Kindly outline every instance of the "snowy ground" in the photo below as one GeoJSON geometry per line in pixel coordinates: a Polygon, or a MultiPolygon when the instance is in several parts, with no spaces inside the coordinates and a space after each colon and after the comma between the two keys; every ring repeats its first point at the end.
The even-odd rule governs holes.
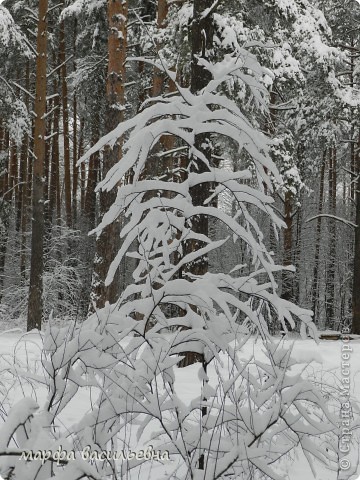
{"type": "MultiPolygon", "coordinates": [[[[41,335],[37,333],[22,334],[19,328],[0,333],[0,393],[3,400],[0,410],[0,415],[3,419],[8,408],[24,396],[30,396],[36,400],[40,406],[44,404],[46,397],[46,390],[26,381],[12,381],[8,375],[3,373],[9,366],[18,367],[28,365],[35,374],[42,372],[41,355],[42,344],[41,335]]],[[[294,356],[301,363],[311,362],[307,370],[308,374],[318,381],[328,385],[335,385],[341,378],[341,355],[342,341],[321,340],[318,346],[311,338],[306,340],[296,339],[294,349],[294,356]]],[[[283,479],[296,480],[314,479],[321,480],[334,480],[338,478],[358,478],[355,476],[342,476],[319,465],[315,476],[312,472],[300,450],[297,456],[290,464],[289,459],[283,463],[283,479]]],[[[176,373],[176,387],[183,401],[188,404],[198,395],[198,366],[194,365],[183,369],[178,369],[176,373]]],[[[60,418],[61,424],[58,428],[66,428],[75,423],[91,406],[91,399],[88,391],[82,390],[65,410],[60,418]]],[[[360,399],[360,340],[354,340],[350,342],[352,350],[350,354],[351,374],[351,395],[356,399],[360,399]]],[[[261,343],[252,341],[247,343],[243,351],[243,357],[248,358],[254,354],[259,358],[263,355],[261,343]]],[[[158,478],[157,470],[149,465],[147,471],[137,478],[158,478]]],[[[352,468],[358,463],[359,448],[354,447],[351,456],[352,468]]],[[[215,373],[209,371],[210,382],[214,381],[215,373]]],[[[290,340],[284,343],[290,345],[290,340]]]]}

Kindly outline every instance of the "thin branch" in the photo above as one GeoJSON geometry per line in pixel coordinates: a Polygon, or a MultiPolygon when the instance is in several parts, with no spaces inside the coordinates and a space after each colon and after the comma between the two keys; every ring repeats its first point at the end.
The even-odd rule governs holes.
{"type": "Polygon", "coordinates": [[[32,94],[26,89],[17,83],[18,82],[12,81],[11,83],[21,90],[27,95],[31,97],[34,101],[35,100],[35,96],[32,94]]]}
{"type": "Polygon", "coordinates": [[[327,218],[328,218],[339,221],[350,227],[356,228],[359,226],[352,222],[343,218],[328,214],[319,214],[306,220],[305,223],[307,223],[314,220],[322,217],[327,218]]]}
{"type": "Polygon", "coordinates": [[[67,63],[75,56],[73,55],[72,55],[66,59],[63,63],[59,65],[54,69],[47,74],[47,78],[48,78],[54,73],[61,68],[67,63]]]}
{"type": "Polygon", "coordinates": [[[202,13],[201,18],[203,20],[210,16],[216,9],[220,3],[222,1],[220,0],[215,0],[215,1],[211,7],[207,9],[202,13]]]}

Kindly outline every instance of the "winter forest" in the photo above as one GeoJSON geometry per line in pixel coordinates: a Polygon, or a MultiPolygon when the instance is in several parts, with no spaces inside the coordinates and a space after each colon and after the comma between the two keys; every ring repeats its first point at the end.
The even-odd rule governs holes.
{"type": "Polygon", "coordinates": [[[14,0],[0,0],[0,480],[306,480],[355,480],[360,471],[360,4],[353,0],[14,0]]]}

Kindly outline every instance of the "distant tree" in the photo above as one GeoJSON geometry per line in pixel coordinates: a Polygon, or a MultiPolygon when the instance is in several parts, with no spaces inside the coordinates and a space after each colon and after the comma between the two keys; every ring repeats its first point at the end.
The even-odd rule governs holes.
{"type": "Polygon", "coordinates": [[[35,116],[34,141],[33,179],[32,202],[32,229],[31,252],[31,264],[28,309],[27,329],[31,330],[35,328],[41,330],[43,309],[43,297],[44,249],[44,186],[43,179],[45,159],[46,133],[46,118],[47,72],[47,26],[48,0],[39,0],[37,42],[36,79],[36,88],[34,112],[35,116]]]}
{"type": "MultiPolygon", "coordinates": [[[[110,133],[124,118],[125,90],[125,68],[127,44],[127,24],[128,8],[127,3],[122,0],[108,0],[108,26],[109,30],[108,37],[108,64],[106,90],[106,131],[110,133]]],[[[96,253],[94,266],[92,299],[100,309],[108,301],[112,303],[118,298],[120,285],[118,273],[111,286],[106,286],[104,282],[110,265],[118,248],[120,231],[119,222],[114,222],[101,234],[96,243],[96,253]]],[[[105,149],[103,156],[102,177],[106,176],[109,171],[120,159],[122,155],[122,139],[118,139],[114,145],[105,149]]],[[[100,214],[105,214],[114,202],[116,193],[103,191],[100,195],[100,214]]]]}

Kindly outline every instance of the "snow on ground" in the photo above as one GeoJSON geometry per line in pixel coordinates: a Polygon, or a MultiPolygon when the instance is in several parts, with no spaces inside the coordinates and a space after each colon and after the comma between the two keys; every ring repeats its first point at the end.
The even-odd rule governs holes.
{"type": "MultiPolygon", "coordinates": [[[[10,407],[24,396],[31,396],[41,407],[46,401],[46,389],[27,381],[15,381],[6,371],[10,366],[14,368],[27,366],[36,375],[42,373],[41,355],[42,351],[42,334],[35,332],[23,334],[20,329],[16,328],[11,330],[0,332],[0,395],[3,401],[0,407],[0,417],[4,418],[10,407]]],[[[341,380],[342,341],[320,340],[318,345],[311,339],[296,339],[294,344],[293,355],[300,364],[309,364],[307,371],[309,375],[319,381],[333,386],[341,380]]],[[[313,479],[320,480],[334,480],[338,478],[337,472],[331,472],[323,466],[319,467],[314,475],[300,450],[291,464],[287,461],[281,466],[284,479],[295,480],[313,479]]],[[[177,369],[175,386],[178,394],[184,403],[188,404],[200,394],[198,373],[199,365],[193,365],[184,369],[177,369]]],[[[61,415],[59,427],[65,429],[78,421],[91,407],[91,399],[95,400],[89,390],[81,389],[61,415]]],[[[351,395],[356,399],[360,399],[360,338],[350,342],[351,347],[350,358],[351,395]]],[[[259,359],[265,359],[261,342],[253,339],[246,344],[242,351],[241,357],[246,359],[254,355],[259,359]]],[[[146,478],[158,478],[157,469],[149,465],[146,474],[146,478]]],[[[214,385],[216,377],[214,369],[209,369],[210,384],[214,385]]],[[[283,340],[283,346],[288,347],[292,346],[293,340],[283,340]]],[[[352,459],[356,463],[359,452],[352,452],[352,459]]],[[[140,448],[143,446],[138,444],[134,447],[140,448]]],[[[135,440],[135,434],[130,435],[135,440]]]]}

